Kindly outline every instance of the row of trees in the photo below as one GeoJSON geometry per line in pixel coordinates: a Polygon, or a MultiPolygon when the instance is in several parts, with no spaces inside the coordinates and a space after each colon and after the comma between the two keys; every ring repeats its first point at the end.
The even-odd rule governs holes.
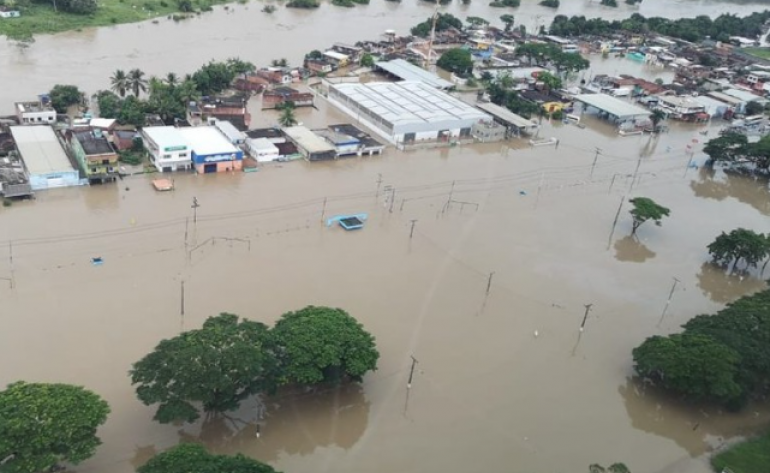
{"type": "Polygon", "coordinates": [[[518,46],[515,51],[516,56],[527,59],[530,65],[539,66],[552,66],[559,74],[580,72],[578,71],[586,69],[590,66],[590,61],[584,58],[580,54],[574,53],[564,52],[558,46],[548,43],[525,43],[518,46]]]}
{"type": "Polygon", "coordinates": [[[126,73],[122,70],[115,71],[111,78],[111,91],[100,91],[95,95],[101,116],[105,118],[117,118],[121,123],[142,126],[148,113],[157,114],[167,123],[171,124],[175,118],[183,119],[186,114],[186,108],[189,103],[199,101],[202,97],[220,92],[228,88],[236,76],[256,70],[252,63],[232,58],[222,62],[211,61],[193,73],[180,77],[171,72],[164,78],[151,77],[148,81],[141,70],[135,69],[126,73]],[[141,99],[141,95],[146,95],[146,99],[141,99]]]}
{"type": "Polygon", "coordinates": [[[709,164],[724,164],[734,166],[754,173],[765,174],[770,174],[770,136],[764,136],[758,141],[751,144],[745,134],[730,132],[709,141],[704,147],[704,151],[709,157],[709,164]]]}
{"type": "Polygon", "coordinates": [[[606,36],[622,32],[641,34],[654,33],[661,34],[694,42],[709,38],[721,41],[728,41],[730,36],[756,37],[762,33],[763,25],[770,17],[770,11],[766,10],[760,13],[756,12],[741,18],[732,14],[723,14],[713,19],[705,15],[692,18],[685,18],[673,19],[658,17],[647,18],[637,13],[624,20],[605,20],[601,18],[592,18],[588,19],[584,16],[574,16],[556,15],[550,27],[550,34],[568,37],[573,36],[589,35],[606,36]]]}
{"type": "Polygon", "coordinates": [[[138,397],[146,405],[158,405],[154,418],[161,423],[181,421],[192,422],[199,418],[201,412],[218,413],[237,409],[241,402],[255,395],[273,393],[282,386],[291,385],[309,386],[346,380],[360,381],[367,372],[376,369],[379,356],[373,337],[348,313],[340,309],[310,306],[301,310],[284,314],[272,329],[259,322],[242,319],[235,315],[224,313],[206,320],[202,328],[185,332],[176,337],[161,341],[152,352],[133,365],[130,376],[138,397]]]}
{"type": "Polygon", "coordinates": [[[687,322],[682,333],[665,336],[654,336],[647,339],[633,351],[634,366],[637,373],[641,378],[691,400],[718,403],[732,409],[739,409],[753,396],[761,397],[767,395],[770,389],[770,289],[752,295],[743,297],[713,315],[699,315],[687,322]]]}
{"type": "MultiPolygon", "coordinates": [[[[199,417],[199,412],[216,413],[237,409],[242,400],[259,393],[272,393],[284,385],[311,386],[348,380],[360,381],[366,372],[376,369],[379,356],[372,336],[348,313],[340,309],[310,306],[301,310],[284,314],[272,329],[258,322],[241,319],[231,313],[208,318],[201,329],[184,332],[172,339],[164,340],[149,354],[133,365],[130,375],[140,400],[148,405],[159,404],[154,418],[163,423],[178,421],[192,422],[199,417]]],[[[96,431],[106,421],[110,411],[108,404],[96,394],[82,387],[72,385],[16,382],[0,392],[0,471],[4,473],[34,473],[48,471],[63,462],[77,464],[91,457],[101,443],[96,431]]],[[[257,461],[238,455],[231,457],[210,454],[198,445],[182,444],[156,456],[139,469],[139,473],[188,473],[192,472],[273,473],[273,469],[257,461]]]]}

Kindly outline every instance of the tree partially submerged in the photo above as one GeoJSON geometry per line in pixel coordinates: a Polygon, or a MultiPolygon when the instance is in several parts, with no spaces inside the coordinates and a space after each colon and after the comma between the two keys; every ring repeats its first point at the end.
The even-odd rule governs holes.
{"type": "Polygon", "coordinates": [[[770,257],[770,235],[766,235],[742,228],[739,228],[727,233],[722,232],[712,243],[708,245],[708,250],[714,262],[724,266],[728,266],[732,263],[731,270],[735,269],[739,262],[744,261],[746,268],[756,267],[760,263],[770,257]]]}
{"type": "Polygon", "coordinates": [[[161,453],[152,458],[144,465],[137,469],[138,473],[276,473],[276,471],[270,466],[240,454],[233,456],[211,454],[201,445],[189,443],[183,443],[161,453]]]}
{"type": "Polygon", "coordinates": [[[654,221],[656,225],[660,226],[663,218],[668,217],[671,210],[658,204],[652,199],[644,197],[638,197],[629,200],[633,207],[630,211],[633,220],[632,227],[632,235],[635,235],[639,227],[646,222],[650,220],[654,221]]]}
{"type": "Polygon", "coordinates": [[[237,315],[223,313],[218,316],[208,318],[200,329],[185,332],[171,339],[161,341],[155,349],[135,364],[130,372],[132,384],[136,386],[137,397],[146,405],[158,404],[154,419],[162,423],[181,421],[192,422],[199,417],[198,404],[206,412],[218,413],[237,409],[242,401],[254,394],[272,389],[275,365],[270,347],[267,327],[261,323],[244,319],[240,321],[237,315]]]}
{"type": "Polygon", "coordinates": [[[301,310],[284,314],[272,330],[272,334],[279,362],[280,384],[304,384],[309,385],[324,382],[335,382],[345,378],[360,380],[369,371],[376,370],[379,353],[376,348],[374,337],[365,330],[361,324],[344,310],[326,307],[309,306],[301,310]]]}
{"type": "Polygon", "coordinates": [[[81,387],[72,385],[16,382],[8,386],[6,390],[0,392],[0,470],[4,473],[30,473],[46,471],[62,462],[77,464],[91,457],[101,443],[96,434],[98,427],[105,422],[110,411],[108,404],[96,394],[81,387]]]}
{"type": "Polygon", "coordinates": [[[746,135],[739,133],[730,132],[709,141],[704,147],[704,151],[709,157],[709,165],[719,164],[740,167],[757,173],[766,174],[770,173],[770,135],[766,135],[756,142],[750,143],[746,135]]]}
{"type": "Polygon", "coordinates": [[[81,105],[84,101],[84,93],[79,90],[75,85],[64,85],[58,84],[53,87],[49,93],[51,104],[58,113],[66,113],[68,108],[75,105],[81,105]]]}
{"type": "Polygon", "coordinates": [[[470,51],[462,48],[454,48],[443,53],[437,62],[437,66],[445,70],[456,74],[462,77],[466,77],[470,75],[473,69],[473,61],[470,51]]]}

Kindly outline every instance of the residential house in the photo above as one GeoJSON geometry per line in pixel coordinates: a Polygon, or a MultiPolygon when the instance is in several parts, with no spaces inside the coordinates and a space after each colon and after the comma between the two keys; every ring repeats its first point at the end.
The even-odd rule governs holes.
{"type": "Polygon", "coordinates": [[[258,70],[256,74],[261,77],[267,80],[272,84],[278,84],[283,85],[292,83],[293,77],[289,68],[281,67],[269,67],[258,70]]]}
{"type": "Polygon", "coordinates": [[[141,137],[137,131],[131,127],[121,127],[113,130],[111,134],[113,146],[119,151],[129,150],[134,147],[134,140],[138,138],[141,140],[141,137]]]}
{"type": "Polygon", "coordinates": [[[336,149],[325,140],[308,129],[302,126],[287,127],[283,130],[288,140],[295,144],[308,161],[332,160],[336,158],[336,149]]]}
{"type": "Polygon", "coordinates": [[[64,133],[65,140],[73,156],[78,163],[89,183],[115,181],[118,176],[118,155],[108,141],[101,129],[94,128],[68,130],[64,133]]]}
{"type": "Polygon", "coordinates": [[[286,138],[279,128],[263,128],[261,129],[257,129],[246,131],[247,139],[255,139],[264,138],[274,144],[284,143],[286,142],[286,138]]]}
{"type": "Polygon", "coordinates": [[[16,115],[19,123],[23,125],[28,125],[55,124],[57,117],[57,113],[49,102],[35,101],[28,102],[19,102],[15,103],[16,115]]]}
{"type": "Polygon", "coordinates": [[[333,66],[328,62],[324,60],[307,59],[305,62],[305,67],[314,73],[319,74],[327,74],[333,71],[333,66]]]}
{"type": "Polygon", "coordinates": [[[15,149],[15,144],[12,135],[8,132],[0,131],[0,196],[6,198],[27,197],[33,194],[32,188],[29,181],[29,177],[24,165],[15,149]]]}
{"type": "Polygon", "coordinates": [[[342,54],[348,56],[350,60],[354,62],[359,60],[363,52],[362,48],[357,46],[341,43],[336,43],[332,46],[332,50],[342,54]]]}
{"type": "Polygon", "coordinates": [[[684,121],[695,122],[708,120],[709,114],[705,110],[705,106],[691,97],[685,96],[681,96],[659,95],[658,103],[656,108],[664,112],[670,118],[684,121]]]}
{"type": "Polygon", "coordinates": [[[245,135],[233,125],[229,121],[223,120],[217,120],[213,122],[213,126],[219,130],[222,135],[226,137],[231,144],[238,146],[244,144],[245,140],[245,135]]]}
{"type": "Polygon", "coordinates": [[[333,50],[328,50],[323,53],[327,61],[337,68],[346,67],[350,62],[350,56],[333,50]]]}
{"type": "Polygon", "coordinates": [[[270,83],[270,81],[256,74],[250,74],[244,77],[239,77],[235,79],[233,86],[235,89],[244,92],[248,92],[254,94],[262,93],[270,83]]]}
{"type": "Polygon", "coordinates": [[[310,93],[301,92],[295,89],[287,87],[277,87],[264,93],[262,99],[262,109],[270,109],[277,108],[287,102],[292,102],[295,107],[313,106],[314,95],[310,93]]]}
{"type": "Polygon", "coordinates": [[[209,124],[209,119],[225,120],[229,121],[238,129],[242,131],[247,130],[251,122],[251,116],[247,108],[248,96],[244,95],[238,95],[230,97],[216,97],[207,99],[200,102],[191,102],[188,107],[187,119],[189,123],[195,126],[203,124],[209,124]]]}
{"type": "Polygon", "coordinates": [[[250,156],[251,156],[259,162],[269,162],[279,160],[280,156],[279,148],[267,138],[247,138],[246,143],[246,148],[250,156]]]}

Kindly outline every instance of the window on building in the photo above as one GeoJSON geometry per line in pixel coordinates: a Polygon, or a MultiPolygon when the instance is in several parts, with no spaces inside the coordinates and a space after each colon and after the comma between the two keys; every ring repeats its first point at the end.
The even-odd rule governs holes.
{"type": "Polygon", "coordinates": [[[165,154],[161,157],[164,159],[171,159],[171,155],[169,154],[165,154]]]}
{"type": "Polygon", "coordinates": [[[107,159],[103,159],[105,160],[102,160],[102,164],[105,165],[107,165],[111,162],[107,159]]]}
{"type": "Polygon", "coordinates": [[[95,168],[91,168],[91,172],[94,173],[98,172],[97,171],[97,168],[93,167],[95,168]]]}
{"type": "Polygon", "coordinates": [[[188,153],[179,153],[179,157],[182,158],[189,156],[186,154],[188,153]]]}
{"type": "Polygon", "coordinates": [[[42,117],[37,117],[37,121],[40,122],[42,121],[42,117]]]}

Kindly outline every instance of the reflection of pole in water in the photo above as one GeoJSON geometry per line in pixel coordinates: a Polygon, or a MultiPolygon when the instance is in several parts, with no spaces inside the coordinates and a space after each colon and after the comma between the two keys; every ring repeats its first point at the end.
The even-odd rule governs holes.
{"type": "Polygon", "coordinates": [[[412,239],[414,231],[415,225],[417,221],[416,219],[412,219],[411,222],[411,226],[409,238],[412,239]]]}
{"type": "Polygon", "coordinates": [[[380,198],[379,197],[380,188],[383,181],[381,173],[378,173],[377,186],[376,195],[376,199],[380,198]]]}
{"type": "Polygon", "coordinates": [[[541,172],[540,180],[538,185],[536,197],[535,202],[535,209],[537,209],[542,188],[544,183],[544,179],[545,173],[541,172]]]}
{"type": "Polygon", "coordinates": [[[619,217],[623,204],[625,200],[625,196],[623,196],[620,201],[620,203],[616,213],[610,235],[609,237],[607,250],[609,250],[619,217]]]}
{"type": "Polygon", "coordinates": [[[15,276],[13,256],[13,246],[12,241],[9,241],[9,254],[10,276],[10,288],[14,290],[15,284],[15,276]]]}
{"type": "Polygon", "coordinates": [[[393,211],[393,207],[395,199],[395,194],[396,190],[394,186],[391,190],[390,203],[389,209],[389,213],[392,213],[393,211]]]}
{"type": "MultiPolygon", "coordinates": [[[[325,214],[325,212],[327,204],[327,197],[324,197],[324,198],[321,215],[321,221],[323,222],[325,214]]],[[[379,193],[379,189],[378,187],[378,191],[379,193]]]]}
{"type": "Polygon", "coordinates": [[[490,291],[493,277],[495,273],[496,272],[491,272],[489,275],[488,279],[488,283],[487,285],[485,294],[488,295],[490,291]]]}
{"type": "Polygon", "coordinates": [[[184,326],[185,304],[185,281],[181,279],[181,289],[180,308],[181,330],[184,331],[184,326]]]}
{"type": "Polygon", "coordinates": [[[411,389],[411,388],[415,367],[418,362],[418,360],[412,355],[411,357],[412,361],[409,378],[408,381],[407,385],[407,389],[411,389]]]}
{"type": "Polygon", "coordinates": [[[585,309],[585,313],[579,329],[580,332],[583,332],[589,313],[593,305],[594,304],[590,303],[584,305],[585,309]]]}
{"type": "Polygon", "coordinates": [[[665,316],[667,312],[667,310],[670,304],[677,285],[680,281],[675,277],[673,277],[674,281],[673,283],[667,300],[661,315],[661,317],[657,325],[659,326],[665,316]]]}
{"type": "Polygon", "coordinates": [[[590,178],[594,177],[593,176],[594,171],[598,158],[602,151],[600,148],[596,147],[595,149],[595,153],[594,160],[593,160],[589,177],[590,178]]]}

